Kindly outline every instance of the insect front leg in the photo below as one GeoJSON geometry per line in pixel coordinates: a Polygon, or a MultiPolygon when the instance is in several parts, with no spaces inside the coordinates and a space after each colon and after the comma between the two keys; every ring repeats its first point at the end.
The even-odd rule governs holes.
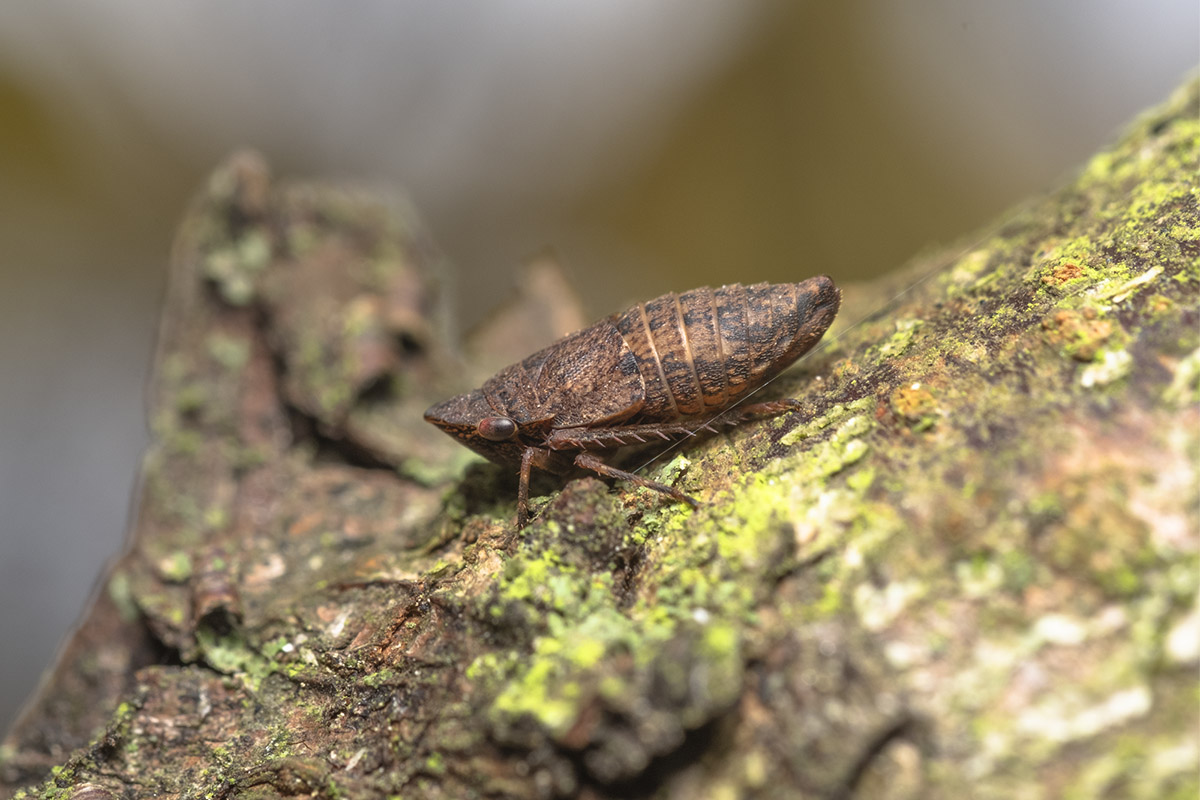
{"type": "Polygon", "coordinates": [[[532,447],[526,447],[522,455],[519,478],[518,497],[518,514],[517,527],[519,531],[527,525],[529,517],[528,503],[529,497],[529,485],[532,468],[536,467],[548,471],[552,471],[553,461],[549,451],[532,447]]]}
{"type": "Polygon", "coordinates": [[[699,502],[690,496],[671,486],[610,466],[594,454],[584,452],[577,455],[574,461],[575,465],[581,468],[590,470],[605,476],[628,481],[636,485],[645,487],[667,495],[678,501],[686,503],[695,508],[699,507],[699,502]]]}

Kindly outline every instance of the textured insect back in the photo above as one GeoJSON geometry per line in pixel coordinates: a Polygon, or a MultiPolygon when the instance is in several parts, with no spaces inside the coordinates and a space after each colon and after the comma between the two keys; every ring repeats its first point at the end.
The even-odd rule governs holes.
{"type": "Polygon", "coordinates": [[[746,317],[745,350],[749,357],[749,379],[736,396],[769,380],[793,362],[817,342],[829,323],[816,330],[813,323],[817,308],[827,304],[832,296],[836,312],[837,295],[828,279],[814,278],[800,283],[758,284],[744,287],[743,294],[746,317]]]}
{"type": "Polygon", "coordinates": [[[728,385],[730,360],[727,345],[720,329],[720,311],[718,293],[706,287],[679,294],[678,303],[681,314],[682,328],[686,334],[691,371],[694,384],[699,390],[699,405],[692,403],[685,413],[689,415],[705,414],[720,409],[728,404],[728,385]]]}
{"type": "Polygon", "coordinates": [[[830,280],[822,277],[799,283],[740,285],[696,289],[679,295],[668,294],[639,305],[612,319],[638,362],[647,391],[641,419],[660,420],[699,416],[722,410],[778,373],[815,344],[836,312],[839,297],[830,280]]]}
{"type": "Polygon", "coordinates": [[[699,414],[704,409],[703,388],[697,377],[695,355],[697,346],[702,349],[711,344],[711,335],[704,341],[703,330],[713,325],[701,319],[699,315],[686,313],[684,307],[686,294],[682,296],[670,293],[634,307],[618,319],[617,326],[637,359],[646,387],[646,398],[642,413],[647,418],[674,418],[699,414]],[[689,330],[688,317],[694,323],[689,330]],[[693,342],[693,337],[703,340],[693,342]]]}

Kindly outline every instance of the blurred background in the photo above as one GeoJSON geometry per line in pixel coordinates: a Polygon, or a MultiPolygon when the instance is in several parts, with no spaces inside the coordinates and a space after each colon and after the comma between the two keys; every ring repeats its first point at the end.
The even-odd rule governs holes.
{"type": "Polygon", "coordinates": [[[184,206],[210,169],[233,149],[248,144],[263,151],[277,175],[357,178],[406,190],[456,270],[458,328],[468,327],[510,286],[514,267],[545,246],[554,246],[594,317],[668,290],[738,281],[795,280],[823,271],[846,283],[894,270],[919,250],[956,240],[1028,195],[1053,189],[1139,111],[1161,101],[1200,61],[1200,6],[1193,0],[1152,2],[933,0],[919,4],[761,0],[464,0],[455,3],[369,0],[353,4],[268,0],[252,3],[13,0],[0,4],[0,731],[5,730],[85,603],[105,562],[120,550],[146,428],[142,403],[170,242],[184,206]]]}

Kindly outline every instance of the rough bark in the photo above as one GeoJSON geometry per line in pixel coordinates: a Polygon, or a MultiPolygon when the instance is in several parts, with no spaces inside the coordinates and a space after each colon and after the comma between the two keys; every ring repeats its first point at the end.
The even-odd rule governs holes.
{"type": "Polygon", "coordinates": [[[647,473],[706,501],[698,511],[593,479],[545,484],[534,523],[514,542],[515,481],[422,422],[421,410],[581,321],[552,270],[531,271],[520,296],[491,321],[465,367],[445,354],[430,286],[440,267],[408,211],[363,192],[315,184],[272,183],[258,158],[238,155],[218,171],[181,227],[150,410],[155,427],[130,544],[46,683],[0,748],[0,792],[43,797],[887,797],[1194,797],[1197,792],[1198,533],[1197,459],[1200,455],[1200,125],[1194,83],[1093,159],[1069,186],[1010,215],[963,250],[931,255],[877,284],[846,288],[844,309],[825,346],[768,388],[766,397],[801,397],[803,412],[689,444],[659,460],[647,473]]]}

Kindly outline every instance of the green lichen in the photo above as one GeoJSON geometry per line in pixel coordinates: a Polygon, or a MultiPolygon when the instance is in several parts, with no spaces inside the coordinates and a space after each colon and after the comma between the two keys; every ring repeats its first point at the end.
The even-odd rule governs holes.
{"type": "Polygon", "coordinates": [[[264,679],[275,670],[274,662],[262,654],[236,629],[224,633],[202,624],[196,631],[196,640],[201,656],[213,669],[226,674],[235,675],[244,681],[253,691],[257,691],[264,679]]]}
{"type": "Polygon", "coordinates": [[[123,572],[114,572],[107,583],[108,595],[116,607],[123,621],[129,623],[136,621],[140,613],[135,599],[129,576],[123,572]]]}
{"type": "Polygon", "coordinates": [[[1163,396],[1166,401],[1175,407],[1180,408],[1200,402],[1200,348],[1193,351],[1179,361],[1171,381],[1164,391],[1163,396]]]}
{"type": "Polygon", "coordinates": [[[185,551],[175,551],[158,562],[158,570],[165,580],[175,583],[182,583],[192,576],[193,566],[190,554],[185,551]]]}
{"type": "Polygon", "coordinates": [[[878,346],[875,355],[879,358],[894,358],[902,355],[907,351],[915,336],[924,323],[919,319],[904,319],[895,321],[896,332],[887,340],[878,346]]]}
{"type": "Polygon", "coordinates": [[[1079,382],[1084,388],[1103,387],[1127,377],[1131,371],[1133,359],[1131,354],[1123,350],[1106,350],[1099,354],[1098,362],[1087,366],[1079,375],[1079,382]]]}
{"type": "Polygon", "coordinates": [[[208,252],[204,259],[203,273],[216,284],[223,298],[233,306],[245,306],[255,298],[257,278],[269,265],[271,254],[271,240],[265,232],[249,229],[242,236],[225,247],[208,252]]]}
{"type": "Polygon", "coordinates": [[[235,371],[242,369],[250,358],[250,344],[247,340],[221,333],[213,333],[206,341],[208,355],[225,369],[235,371]]]}
{"type": "Polygon", "coordinates": [[[794,428],[780,439],[781,444],[791,447],[835,424],[844,424],[850,417],[855,421],[841,436],[852,437],[866,432],[868,426],[862,414],[872,407],[871,398],[863,397],[847,405],[837,404],[829,408],[825,413],[794,428]]]}
{"type": "MultiPolygon", "coordinates": [[[[533,642],[532,652],[499,658],[492,654],[474,660],[467,674],[501,685],[491,709],[497,725],[529,716],[554,736],[565,736],[589,702],[598,696],[621,708],[640,684],[637,677],[614,681],[613,661],[632,657],[635,669],[654,671],[669,683],[707,676],[704,702],[683,716],[700,721],[708,714],[703,709],[725,704],[742,668],[742,627],[755,621],[754,609],[773,578],[794,564],[797,549],[796,510],[810,504],[812,517],[804,527],[820,536],[824,520],[838,517],[835,510],[820,511],[824,482],[863,458],[868,451],[862,439],[872,428],[860,411],[871,405],[865,398],[808,423],[795,442],[835,425],[834,431],[795,460],[805,466],[797,470],[792,462],[782,462],[773,469],[749,476],[696,515],[661,503],[648,534],[626,542],[646,548],[648,581],[631,607],[622,609],[615,604],[610,581],[565,565],[553,549],[538,554],[522,552],[506,565],[496,599],[487,609],[491,619],[508,619],[514,604],[532,603],[542,610],[545,633],[533,642]],[[682,638],[695,644],[683,661],[691,676],[674,674],[668,666],[679,660],[667,656],[682,638]]],[[[872,485],[871,475],[837,491],[849,505],[872,485]]],[[[693,458],[679,457],[658,475],[704,467],[693,458]]],[[[549,522],[547,531],[561,533],[549,522]]]]}

